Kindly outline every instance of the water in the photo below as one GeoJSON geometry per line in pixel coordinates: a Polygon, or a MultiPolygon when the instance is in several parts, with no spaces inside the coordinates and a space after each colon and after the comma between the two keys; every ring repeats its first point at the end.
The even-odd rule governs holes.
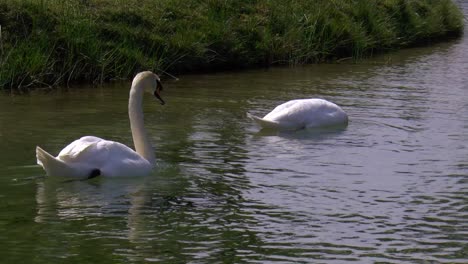
{"type": "Polygon", "coordinates": [[[35,163],[34,149],[37,144],[55,154],[68,143],[82,135],[94,135],[132,145],[127,114],[128,83],[117,83],[102,87],[87,87],[46,92],[39,91],[23,96],[0,96],[0,249],[2,263],[228,263],[468,263],[468,183],[468,37],[462,39],[425,48],[410,49],[374,58],[358,64],[349,63],[202,75],[184,76],[178,81],[166,80],[163,96],[168,104],[161,107],[152,97],[145,98],[146,125],[155,146],[159,167],[151,177],[119,179],[97,179],[73,182],[43,177],[44,173],[35,163]],[[321,97],[339,104],[350,116],[349,126],[344,130],[285,133],[265,133],[245,116],[247,111],[261,116],[287,99],[321,97]]]}

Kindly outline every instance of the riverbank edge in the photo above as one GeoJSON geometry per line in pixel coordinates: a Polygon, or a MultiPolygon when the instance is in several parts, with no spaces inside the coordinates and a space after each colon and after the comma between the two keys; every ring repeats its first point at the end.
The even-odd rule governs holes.
{"type": "Polygon", "coordinates": [[[8,0],[0,5],[0,87],[12,91],[25,91],[39,87],[51,87],[81,82],[98,83],[116,79],[128,79],[140,70],[151,70],[163,75],[261,67],[284,64],[289,65],[338,61],[344,58],[358,59],[375,54],[413,46],[419,46],[458,37],[463,34],[463,15],[452,0],[423,0],[417,1],[395,0],[372,1],[358,0],[353,1],[341,0],[297,1],[287,0],[251,1],[243,3],[232,1],[163,0],[159,1],[143,0],[114,1],[109,0],[52,1],[8,0]]]}

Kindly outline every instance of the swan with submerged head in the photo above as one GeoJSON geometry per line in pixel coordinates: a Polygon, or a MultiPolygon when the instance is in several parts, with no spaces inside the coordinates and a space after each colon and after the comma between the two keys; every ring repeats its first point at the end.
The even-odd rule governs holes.
{"type": "Polygon", "coordinates": [[[261,127],[266,129],[289,130],[309,129],[336,126],[346,126],[348,122],[348,116],[338,105],[323,99],[297,99],[289,101],[278,106],[272,111],[262,118],[247,113],[248,117],[257,122],[261,127]]]}
{"type": "Polygon", "coordinates": [[[36,150],[37,164],[41,165],[49,176],[68,176],[80,178],[93,178],[99,176],[141,176],[149,174],[155,165],[155,156],[147,134],[144,127],[144,121],[142,105],[143,97],[143,93],[145,89],[150,89],[156,98],[164,105],[165,103],[161,96],[162,87],[159,76],[151,72],[147,71],[138,74],[134,77],[130,91],[129,97],[128,110],[132,135],[135,147],[135,151],[127,146],[118,142],[106,140],[93,136],[86,136],[74,141],[63,149],[56,158],[41,148],[37,146],[36,150]]]}

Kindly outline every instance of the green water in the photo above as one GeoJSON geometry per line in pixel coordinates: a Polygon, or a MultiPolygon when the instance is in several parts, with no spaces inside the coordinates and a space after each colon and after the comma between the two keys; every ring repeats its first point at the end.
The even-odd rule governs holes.
{"type": "Polygon", "coordinates": [[[159,167],[152,175],[144,178],[100,179],[73,182],[45,177],[41,168],[35,165],[34,149],[37,144],[56,155],[70,141],[85,135],[93,135],[132,145],[127,114],[128,83],[117,83],[102,87],[84,87],[47,92],[39,91],[26,95],[0,97],[0,263],[368,263],[468,263],[467,234],[468,166],[468,39],[461,40],[425,48],[411,49],[355,64],[349,63],[202,75],[180,76],[180,81],[164,80],[166,106],[160,106],[152,97],[144,98],[146,126],[154,144],[159,167]],[[322,97],[341,105],[351,119],[346,130],[316,132],[264,133],[246,117],[246,112],[263,115],[287,99],[322,97]]]}

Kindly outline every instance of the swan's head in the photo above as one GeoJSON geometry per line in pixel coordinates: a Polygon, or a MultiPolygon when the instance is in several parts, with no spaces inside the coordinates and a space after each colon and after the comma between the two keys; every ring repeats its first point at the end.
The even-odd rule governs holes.
{"type": "Polygon", "coordinates": [[[161,96],[161,92],[163,89],[159,76],[154,73],[150,71],[144,71],[146,72],[141,72],[136,75],[133,82],[133,85],[136,85],[137,83],[143,87],[151,87],[151,91],[154,96],[160,101],[163,106],[165,103],[161,96]]]}

